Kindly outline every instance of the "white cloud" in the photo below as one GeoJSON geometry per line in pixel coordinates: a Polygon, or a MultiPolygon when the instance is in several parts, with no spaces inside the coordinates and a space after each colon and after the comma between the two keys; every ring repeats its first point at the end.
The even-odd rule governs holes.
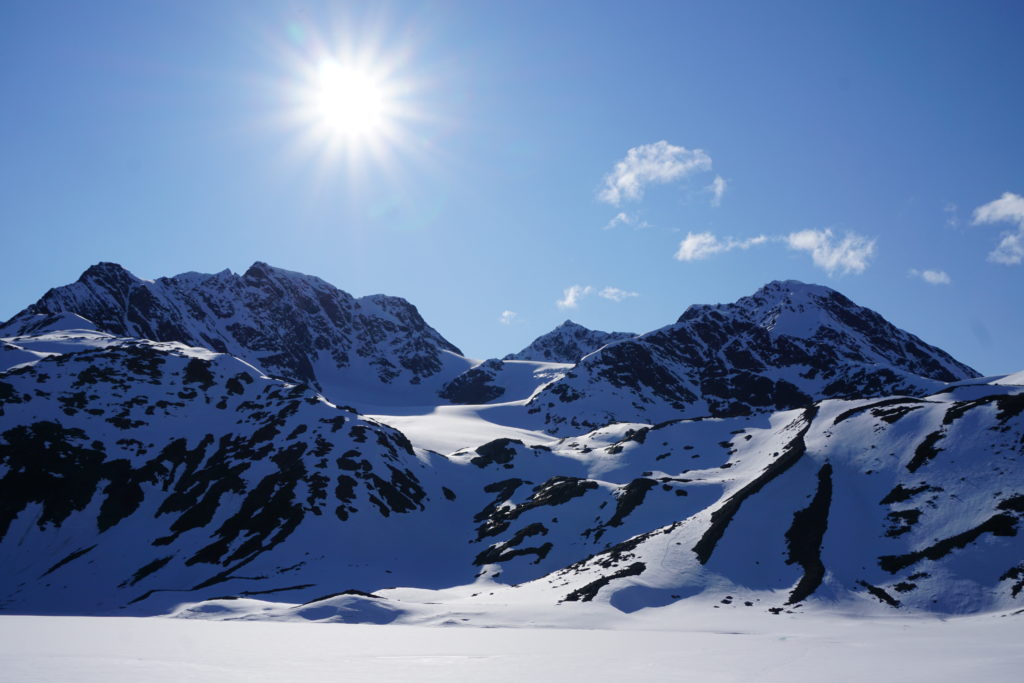
{"type": "Polygon", "coordinates": [[[591,286],[573,285],[563,291],[563,298],[557,301],[556,304],[559,308],[565,309],[572,308],[576,308],[580,299],[592,293],[593,289],[591,286]]]}
{"type": "Polygon", "coordinates": [[[711,158],[701,150],[689,150],[684,147],[672,145],[663,140],[655,143],[643,145],[629,149],[624,159],[616,163],[612,171],[604,179],[604,186],[598,193],[598,199],[615,206],[620,205],[623,200],[635,200],[642,197],[645,185],[652,183],[668,183],[695,171],[710,170],[712,163],[711,158]]]}
{"type": "Polygon", "coordinates": [[[988,261],[1009,265],[1020,264],[1024,259],[1024,197],[1006,191],[1000,198],[976,208],[973,215],[973,225],[1006,222],[1017,225],[1017,232],[1003,232],[1001,243],[988,256],[988,261]]]}
{"type": "Polygon", "coordinates": [[[761,235],[745,240],[736,240],[730,237],[724,240],[720,240],[710,232],[698,233],[691,232],[681,241],[675,257],[679,261],[691,261],[705,259],[712,255],[737,249],[745,249],[768,242],[768,237],[761,235]]]}
{"type": "Polygon", "coordinates": [[[711,202],[712,206],[716,207],[720,206],[723,195],[724,196],[727,186],[726,180],[720,176],[717,175],[712,182],[707,188],[712,194],[712,198],[711,202]]]}
{"type": "Polygon", "coordinates": [[[616,302],[620,302],[626,299],[639,296],[638,292],[628,291],[609,286],[602,289],[598,294],[601,297],[616,302]]]}
{"type": "Polygon", "coordinates": [[[868,267],[868,262],[874,253],[875,241],[854,233],[849,233],[840,241],[836,241],[830,229],[820,230],[811,229],[788,234],[786,241],[790,249],[810,252],[814,264],[831,275],[838,270],[843,274],[852,273],[861,273],[868,267]]]}
{"type": "Polygon", "coordinates": [[[1018,227],[1024,228],[1024,197],[1006,191],[1000,198],[976,208],[974,212],[973,224],[1003,222],[1017,223],[1018,227]]]}
{"type": "Polygon", "coordinates": [[[517,319],[518,315],[516,312],[509,310],[504,310],[499,318],[499,323],[506,325],[510,325],[517,319]]]}
{"type": "Polygon", "coordinates": [[[703,233],[688,233],[686,237],[681,242],[678,250],[675,255],[676,259],[682,261],[689,261],[703,259],[709,256],[723,251],[722,245],[712,233],[707,232],[703,233]]]}
{"type": "Polygon", "coordinates": [[[1006,265],[1011,265],[1020,264],[1024,259],[1024,229],[1020,230],[1022,231],[1005,233],[999,245],[988,256],[989,261],[1006,265]]]}
{"type": "Polygon", "coordinates": [[[947,284],[951,284],[951,279],[947,273],[943,271],[929,270],[928,269],[921,271],[914,269],[909,270],[911,276],[918,277],[924,281],[932,285],[947,284]]]}
{"type": "Polygon", "coordinates": [[[680,261],[702,260],[714,255],[738,249],[747,249],[770,242],[784,242],[792,249],[810,252],[815,265],[832,274],[838,271],[842,273],[861,273],[866,269],[875,249],[875,241],[854,233],[849,233],[841,240],[836,240],[830,229],[820,230],[808,230],[791,233],[785,236],[771,236],[761,235],[741,241],[730,237],[721,239],[710,232],[690,233],[681,241],[674,257],[680,261]]]}

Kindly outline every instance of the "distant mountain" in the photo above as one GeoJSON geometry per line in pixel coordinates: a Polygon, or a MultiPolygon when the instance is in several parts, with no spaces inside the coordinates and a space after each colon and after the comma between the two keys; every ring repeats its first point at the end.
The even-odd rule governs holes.
{"type": "Polygon", "coordinates": [[[472,367],[446,383],[438,393],[440,398],[455,404],[482,404],[500,402],[520,402],[530,399],[539,389],[563,376],[572,364],[535,361],[489,359],[472,367]]]}
{"type": "Polygon", "coordinates": [[[527,347],[516,353],[507,355],[502,359],[489,359],[470,368],[445,384],[438,393],[441,398],[457,404],[482,404],[497,401],[519,400],[530,397],[536,389],[562,375],[569,364],[574,364],[584,356],[613,341],[634,338],[636,334],[591,330],[568,319],[553,330],[537,338],[527,347]],[[523,368],[516,365],[520,362],[531,362],[538,375],[534,380],[523,383],[523,368]],[[555,368],[556,364],[566,365],[566,368],[555,368]]]}
{"type": "Polygon", "coordinates": [[[857,305],[829,287],[787,281],[770,283],[754,294],[731,304],[690,306],[676,323],[635,338],[614,342],[583,358],[561,379],[547,386],[530,401],[530,413],[542,415],[549,430],[560,432],[594,428],[613,421],[658,421],[681,417],[746,415],[758,410],[794,408],[827,398],[853,398],[899,394],[922,395],[935,391],[948,382],[977,377],[979,373],[911,334],[898,329],[875,312],[857,305]]]}
{"type": "Polygon", "coordinates": [[[575,363],[588,354],[611,342],[635,337],[635,334],[620,332],[606,332],[589,329],[570,320],[566,321],[551,331],[539,337],[519,352],[505,356],[503,360],[524,360],[566,363],[575,363]]]}
{"type": "Polygon", "coordinates": [[[115,263],[101,263],[87,269],[75,283],[50,290],[40,299],[0,327],[0,337],[9,337],[52,328],[54,316],[77,314],[103,332],[125,337],[178,342],[236,356],[251,363],[267,373],[305,383],[334,397],[358,393],[378,400],[396,386],[409,395],[421,384],[439,383],[444,375],[454,376],[469,366],[459,350],[425,322],[414,306],[401,298],[377,295],[357,299],[318,278],[275,268],[257,261],[241,276],[226,270],[214,275],[191,273],[143,281],[115,263]]]}

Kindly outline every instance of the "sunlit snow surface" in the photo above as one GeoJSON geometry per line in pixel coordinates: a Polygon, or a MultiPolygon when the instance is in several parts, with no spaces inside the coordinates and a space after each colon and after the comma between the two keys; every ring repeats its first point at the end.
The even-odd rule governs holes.
{"type": "Polygon", "coordinates": [[[615,630],[600,629],[600,616],[571,628],[452,628],[293,623],[188,621],[162,618],[119,618],[0,616],[0,679],[13,682],[46,681],[103,682],[230,681],[489,681],[783,681],[787,683],[831,681],[1018,681],[1024,661],[1024,615],[971,617],[945,621],[931,618],[860,618],[719,613],[666,610],[643,618],[615,616],[615,630]]]}

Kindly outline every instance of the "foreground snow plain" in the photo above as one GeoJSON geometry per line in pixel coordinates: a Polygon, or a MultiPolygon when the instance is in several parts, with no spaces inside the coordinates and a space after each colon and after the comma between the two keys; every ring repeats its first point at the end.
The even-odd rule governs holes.
{"type": "Polygon", "coordinates": [[[187,620],[164,618],[0,616],[0,679],[13,682],[47,681],[114,682],[212,681],[449,681],[453,680],[516,681],[765,681],[797,682],[890,680],[913,681],[1019,681],[1024,662],[1024,615],[990,615],[952,619],[766,615],[717,614],[708,610],[675,610],[617,621],[615,630],[600,628],[489,628],[187,620]]]}

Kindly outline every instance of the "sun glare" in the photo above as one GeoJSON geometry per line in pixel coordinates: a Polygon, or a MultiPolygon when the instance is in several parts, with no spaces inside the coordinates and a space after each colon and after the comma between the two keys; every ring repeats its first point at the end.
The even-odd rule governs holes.
{"type": "Polygon", "coordinates": [[[303,163],[312,160],[318,165],[325,179],[341,167],[351,171],[350,179],[362,176],[370,169],[398,169],[398,162],[418,158],[429,144],[422,135],[421,127],[426,120],[420,97],[426,82],[413,63],[414,48],[410,45],[386,47],[381,31],[371,28],[360,31],[362,43],[339,29],[326,31],[310,29],[289,31],[288,42],[277,47],[286,64],[285,79],[271,82],[282,106],[278,111],[278,121],[294,133],[292,151],[303,163]]]}
{"type": "Polygon", "coordinates": [[[347,137],[369,137],[380,133],[388,118],[388,101],[385,83],[368,71],[341,65],[336,62],[325,60],[320,66],[314,90],[315,109],[322,125],[332,133],[347,137]]]}

